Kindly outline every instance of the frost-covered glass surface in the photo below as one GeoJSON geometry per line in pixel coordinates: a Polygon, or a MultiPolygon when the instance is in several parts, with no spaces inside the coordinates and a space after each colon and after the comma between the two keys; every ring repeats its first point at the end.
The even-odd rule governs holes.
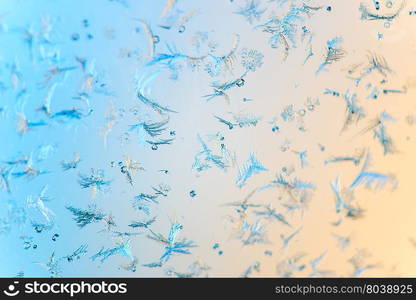
{"type": "Polygon", "coordinates": [[[415,276],[416,210],[414,195],[416,97],[416,1],[328,0],[142,0],[1,0],[0,7],[0,236],[1,243],[0,276],[11,277],[165,277],[415,276]]]}

